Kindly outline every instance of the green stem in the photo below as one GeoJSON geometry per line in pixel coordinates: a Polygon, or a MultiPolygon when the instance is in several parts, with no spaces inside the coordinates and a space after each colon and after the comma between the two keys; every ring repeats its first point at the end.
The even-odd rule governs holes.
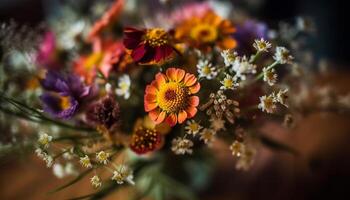
{"type": "MultiPolygon", "coordinates": [[[[264,72],[260,72],[262,73],[259,73],[257,77],[255,78],[253,82],[255,82],[263,78],[264,74],[264,72]]],[[[279,62],[275,61],[275,62],[268,66],[267,69],[268,70],[270,70],[279,64],[279,62]]]]}

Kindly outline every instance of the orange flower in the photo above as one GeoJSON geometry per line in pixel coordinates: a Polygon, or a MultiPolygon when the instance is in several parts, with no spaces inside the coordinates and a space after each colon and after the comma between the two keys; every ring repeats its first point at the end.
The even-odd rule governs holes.
{"type": "Polygon", "coordinates": [[[98,38],[95,38],[93,45],[93,52],[89,55],[85,56],[81,56],[79,59],[74,62],[74,69],[76,73],[85,78],[86,83],[91,83],[96,75],[96,72],[99,71],[106,77],[108,77],[110,73],[113,69],[115,65],[124,65],[120,67],[125,69],[125,65],[132,62],[128,57],[125,51],[125,49],[121,41],[117,41],[107,40],[102,41],[98,38]]]}
{"type": "Polygon", "coordinates": [[[237,44],[236,40],[232,38],[232,35],[236,30],[232,23],[228,20],[223,19],[212,11],[207,11],[204,15],[200,17],[196,16],[182,22],[175,30],[175,38],[197,48],[206,49],[216,44],[222,49],[230,49],[235,48],[237,44]]]}
{"type": "Polygon", "coordinates": [[[145,111],[149,112],[149,116],[156,124],[160,124],[164,121],[171,126],[177,125],[177,122],[182,123],[188,118],[194,117],[197,112],[197,107],[199,103],[199,97],[192,95],[196,93],[200,90],[200,85],[197,81],[197,78],[193,74],[187,73],[184,70],[176,68],[168,68],[165,74],[161,73],[156,74],[155,79],[151,84],[146,87],[144,99],[144,103],[145,111]]]}
{"type": "Polygon", "coordinates": [[[87,39],[91,42],[95,38],[101,33],[103,29],[109,26],[112,22],[116,20],[116,19],[119,15],[122,9],[124,4],[124,0],[115,0],[111,7],[101,18],[101,19],[96,22],[95,23],[90,31],[87,39]]]}

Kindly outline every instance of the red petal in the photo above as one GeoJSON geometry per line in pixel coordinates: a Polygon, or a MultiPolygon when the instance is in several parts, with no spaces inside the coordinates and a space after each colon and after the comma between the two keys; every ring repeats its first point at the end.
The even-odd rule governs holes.
{"type": "Polygon", "coordinates": [[[166,123],[167,123],[172,127],[176,125],[177,121],[177,115],[176,114],[173,114],[169,115],[166,119],[166,123]]]}
{"type": "Polygon", "coordinates": [[[139,62],[142,59],[146,52],[145,45],[142,44],[140,45],[134,50],[132,52],[131,56],[135,62],[139,62]]]}

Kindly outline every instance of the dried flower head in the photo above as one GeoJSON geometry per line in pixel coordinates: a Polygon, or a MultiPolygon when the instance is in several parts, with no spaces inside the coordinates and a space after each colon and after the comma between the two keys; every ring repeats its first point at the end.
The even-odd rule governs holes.
{"type": "Polygon", "coordinates": [[[216,132],[216,131],[210,128],[207,128],[203,129],[200,133],[200,137],[199,139],[203,141],[205,144],[210,145],[211,145],[215,138],[216,132]]]}
{"type": "Polygon", "coordinates": [[[192,154],[193,150],[192,151],[193,143],[191,140],[179,137],[174,139],[173,138],[172,144],[172,148],[171,148],[174,153],[178,155],[183,155],[187,153],[190,154],[192,154]]]}
{"type": "Polygon", "coordinates": [[[222,90],[220,90],[215,94],[216,93],[211,93],[209,97],[209,101],[201,106],[200,109],[202,111],[206,110],[206,114],[210,116],[215,117],[219,119],[222,119],[223,117],[231,123],[233,124],[235,120],[235,117],[239,116],[240,111],[239,107],[238,109],[239,104],[238,102],[227,98],[226,94],[225,96],[222,90]]]}
{"type": "Polygon", "coordinates": [[[108,129],[120,122],[120,109],[119,105],[112,96],[108,95],[99,101],[91,105],[88,111],[87,112],[87,119],[97,124],[97,125],[101,125],[107,128],[108,129]]]}
{"type": "Polygon", "coordinates": [[[211,124],[210,125],[211,128],[215,131],[226,130],[225,125],[225,120],[218,118],[217,118],[214,116],[209,119],[209,120],[211,124]]]}
{"type": "Polygon", "coordinates": [[[276,94],[273,94],[274,98],[274,101],[279,103],[285,106],[286,107],[288,107],[287,101],[288,99],[288,94],[287,96],[288,90],[289,89],[285,89],[283,90],[278,90],[280,91],[276,94]]]}
{"type": "Polygon", "coordinates": [[[241,170],[249,170],[252,165],[254,161],[256,154],[256,149],[250,146],[251,145],[246,145],[245,149],[242,153],[240,157],[238,159],[236,163],[236,169],[241,170]]]}
{"type": "Polygon", "coordinates": [[[132,135],[131,139],[130,148],[135,152],[138,154],[143,154],[154,151],[160,148],[162,144],[163,138],[163,137],[158,131],[154,129],[150,129],[142,127],[140,127],[136,129],[132,135]]]}
{"type": "Polygon", "coordinates": [[[230,145],[230,149],[231,151],[233,156],[237,157],[241,157],[242,153],[243,155],[245,151],[245,147],[246,147],[244,143],[236,140],[230,145]]]}

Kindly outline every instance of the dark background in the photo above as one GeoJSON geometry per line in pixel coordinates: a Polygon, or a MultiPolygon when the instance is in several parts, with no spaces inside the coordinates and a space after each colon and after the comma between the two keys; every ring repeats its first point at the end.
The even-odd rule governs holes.
{"type": "MultiPolygon", "coordinates": [[[[347,14],[348,5],[347,1],[335,0],[231,0],[236,4],[252,4],[252,2],[257,2],[258,6],[248,9],[251,15],[265,21],[272,22],[276,22],[280,20],[292,20],[298,15],[302,15],[311,16],[315,21],[317,27],[318,33],[317,41],[313,47],[314,52],[316,52],[317,56],[327,58],[340,66],[348,65],[350,62],[349,50],[350,46],[349,34],[347,30],[348,21],[347,14]]],[[[43,7],[41,2],[42,0],[0,0],[0,21],[7,21],[10,17],[21,23],[27,23],[34,24],[43,20],[44,14],[43,7]]],[[[77,2],[82,0],[73,0],[77,2]]],[[[46,1],[52,1],[50,0],[43,0],[46,1]]]]}

